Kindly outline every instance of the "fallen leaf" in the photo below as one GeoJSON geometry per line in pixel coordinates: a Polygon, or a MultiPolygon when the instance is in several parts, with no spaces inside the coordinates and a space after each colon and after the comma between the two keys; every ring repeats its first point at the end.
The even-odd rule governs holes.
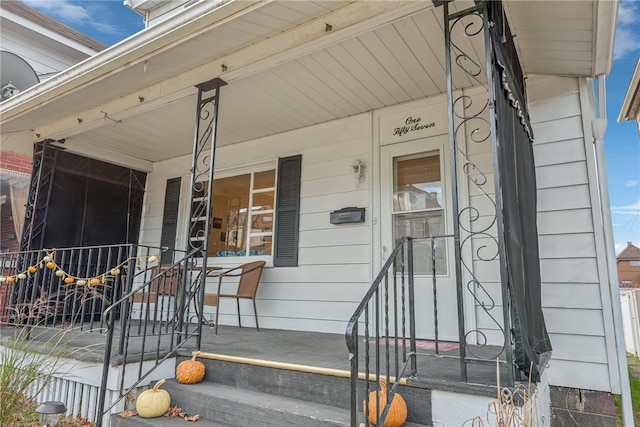
{"type": "Polygon", "coordinates": [[[177,406],[171,407],[169,408],[164,415],[164,416],[169,417],[174,417],[172,418],[180,417],[182,416],[181,409],[181,408],[176,405],[177,406]]]}
{"type": "Polygon", "coordinates": [[[118,414],[122,417],[131,417],[136,415],[136,413],[132,411],[123,411],[118,414]]]}
{"type": "Polygon", "coordinates": [[[186,421],[195,422],[199,420],[199,414],[191,416],[189,416],[185,414],[184,418],[186,421]]]}

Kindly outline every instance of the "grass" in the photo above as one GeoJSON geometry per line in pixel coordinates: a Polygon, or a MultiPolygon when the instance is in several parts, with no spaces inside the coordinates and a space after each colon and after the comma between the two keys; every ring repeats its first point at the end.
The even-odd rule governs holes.
{"type": "Polygon", "coordinates": [[[33,351],[30,341],[31,335],[35,332],[29,328],[20,328],[10,337],[5,338],[2,342],[2,348],[0,352],[0,425],[5,425],[24,409],[24,401],[26,396],[35,396],[46,388],[52,375],[58,373],[62,360],[66,352],[62,334],[58,334],[46,341],[42,347],[49,353],[38,353],[33,351]]]}
{"type": "MultiPolygon", "coordinates": [[[[40,288],[40,294],[29,303],[13,305],[10,308],[18,325],[25,325],[15,329],[12,336],[0,337],[0,426],[29,427],[38,425],[38,417],[35,411],[36,404],[35,399],[42,392],[46,390],[54,376],[61,376],[67,373],[61,371],[65,358],[78,349],[67,345],[68,334],[77,332],[71,327],[54,331],[40,328],[44,319],[56,314],[63,302],[57,294],[48,295],[43,288],[40,288]]],[[[94,287],[76,286],[64,293],[64,298],[77,297],[81,305],[92,299],[101,297],[94,287]]],[[[65,417],[66,423],[57,424],[64,427],[87,426],[86,420],[65,417]]],[[[74,325],[75,318],[69,324],[74,325]]]]}
{"type": "MultiPolygon", "coordinates": [[[[629,367],[629,377],[631,394],[632,406],[634,417],[634,424],[640,426],[640,359],[631,354],[627,354],[627,358],[629,367]]],[[[616,408],[617,418],[617,426],[623,426],[622,422],[621,403],[619,395],[615,395],[614,400],[616,408]]]]}

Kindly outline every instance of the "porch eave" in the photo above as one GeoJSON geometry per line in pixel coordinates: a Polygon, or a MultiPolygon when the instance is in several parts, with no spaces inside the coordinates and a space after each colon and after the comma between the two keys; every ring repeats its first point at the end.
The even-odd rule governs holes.
{"type": "MultiPolygon", "coordinates": [[[[167,68],[175,58],[187,58],[193,53],[194,41],[201,37],[200,43],[216,41],[206,34],[219,26],[225,34],[234,35],[234,26],[245,17],[258,14],[267,5],[254,1],[231,1],[226,3],[200,2],[171,19],[141,32],[57,76],[0,104],[0,123],[2,127],[2,150],[28,154],[34,141],[45,139],[65,140],[65,148],[72,152],[151,172],[155,162],[189,154],[192,146],[195,97],[193,85],[217,76],[230,83],[223,91],[221,100],[219,146],[258,138],[444,93],[443,70],[422,70],[405,63],[407,77],[403,83],[394,72],[393,83],[403,87],[394,92],[383,74],[371,71],[376,66],[383,72],[392,73],[378,55],[374,55],[378,64],[354,61],[353,51],[342,57],[345,47],[362,42],[361,37],[376,37],[382,45],[398,38],[389,30],[399,19],[434,9],[432,2],[346,2],[328,14],[313,17],[273,31],[269,37],[262,36],[231,46],[217,56],[199,54],[199,62],[191,62],[187,71],[179,63],[167,68]],[[319,78],[324,73],[334,79],[351,76],[362,88],[345,83],[351,93],[340,93],[341,100],[332,95],[341,88],[319,78]],[[315,85],[294,83],[283,71],[302,81],[315,80],[315,85]],[[256,46],[270,49],[268,57],[260,58],[256,46]],[[304,42],[284,44],[289,38],[305,36],[304,42]],[[376,99],[382,90],[388,91],[388,99],[376,99]],[[370,80],[363,80],[363,69],[371,72],[370,80]],[[432,88],[426,87],[425,78],[434,82],[432,88]]],[[[525,74],[547,74],[589,77],[609,73],[618,1],[586,1],[576,2],[506,2],[507,13],[514,30],[525,74]],[[563,41],[554,52],[541,50],[547,43],[545,31],[531,24],[555,12],[561,16],[576,13],[571,25],[587,29],[579,41],[563,41]],[[575,59],[567,61],[561,49],[570,49],[576,42],[591,46],[588,51],[578,52],[575,59]]],[[[434,49],[441,35],[424,32],[425,44],[413,51],[434,49]]],[[[473,4],[470,0],[451,3],[461,9],[473,4]]]]}

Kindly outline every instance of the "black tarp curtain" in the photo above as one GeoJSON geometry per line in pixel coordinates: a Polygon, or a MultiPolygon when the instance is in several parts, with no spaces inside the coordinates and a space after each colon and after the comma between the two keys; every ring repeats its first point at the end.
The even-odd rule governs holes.
{"type": "MultiPolygon", "coordinates": [[[[146,179],[146,173],[69,153],[55,146],[48,146],[47,150],[58,150],[55,162],[42,164],[51,170],[43,171],[42,176],[52,175],[51,187],[46,198],[37,201],[46,205],[46,209],[36,209],[38,217],[33,220],[44,224],[44,235],[30,242],[23,242],[23,249],[30,250],[55,247],[92,246],[131,243],[137,243],[146,179]]],[[[34,199],[36,195],[30,195],[30,199],[34,199]]]]}
{"type": "Polygon", "coordinates": [[[510,31],[500,1],[487,2],[489,22],[495,23],[490,30],[493,50],[494,87],[495,95],[497,130],[497,151],[500,174],[504,236],[504,253],[507,272],[507,284],[510,297],[511,330],[514,347],[514,360],[520,372],[534,381],[539,381],[540,373],[538,366],[541,354],[552,350],[542,311],[541,290],[537,225],[537,206],[535,167],[533,155],[533,135],[527,111],[524,79],[510,31]]]}

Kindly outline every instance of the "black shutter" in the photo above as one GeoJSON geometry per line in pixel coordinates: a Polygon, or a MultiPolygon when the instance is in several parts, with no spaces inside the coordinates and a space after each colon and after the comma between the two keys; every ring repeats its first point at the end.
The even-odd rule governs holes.
{"type": "Polygon", "coordinates": [[[173,263],[171,250],[175,249],[175,241],[177,233],[178,215],[180,196],[181,177],[171,179],[167,179],[165,195],[163,218],[161,236],[161,247],[169,247],[170,251],[164,251],[161,256],[161,264],[173,263]]]}
{"type": "Polygon", "coordinates": [[[276,210],[275,220],[276,220],[274,251],[274,257],[273,262],[274,266],[298,266],[299,217],[300,199],[301,155],[298,155],[279,159],[278,166],[278,176],[276,210]]]}

